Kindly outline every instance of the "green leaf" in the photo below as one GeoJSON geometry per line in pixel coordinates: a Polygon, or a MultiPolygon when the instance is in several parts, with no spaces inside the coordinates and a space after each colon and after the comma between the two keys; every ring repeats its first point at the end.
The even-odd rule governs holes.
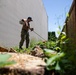
{"type": "Polygon", "coordinates": [[[59,50],[60,52],[61,48],[60,47],[56,47],[55,50],[58,51],[59,50]]]}
{"type": "Polygon", "coordinates": [[[5,67],[3,66],[11,65],[17,63],[14,61],[8,61],[4,62],[0,62],[0,67],[5,67]]]}
{"type": "Polygon", "coordinates": [[[67,12],[66,17],[69,17],[69,13],[68,14],[67,12]]]}
{"type": "Polygon", "coordinates": [[[65,56],[65,53],[63,51],[62,53],[58,53],[58,54],[60,58],[65,56]]]}
{"type": "Polygon", "coordinates": [[[59,65],[59,61],[57,61],[55,68],[55,70],[61,70],[60,66],[59,65]]]}
{"type": "Polygon", "coordinates": [[[56,31],[58,32],[56,33],[60,35],[61,32],[60,31],[56,31]]]}
{"type": "Polygon", "coordinates": [[[55,61],[57,57],[58,56],[54,56],[50,58],[47,60],[47,66],[54,64],[56,61],[55,61]]]}
{"type": "Polygon", "coordinates": [[[62,56],[63,58],[65,54],[63,53],[59,53],[55,55],[47,60],[47,66],[52,64],[56,62],[57,61],[59,61],[62,56]]]}
{"type": "Polygon", "coordinates": [[[8,60],[11,56],[12,55],[6,54],[0,54],[0,62],[4,62],[8,60]]]}
{"type": "Polygon", "coordinates": [[[66,39],[66,36],[62,36],[61,39],[62,40],[66,39]]]}
{"type": "Polygon", "coordinates": [[[56,68],[53,66],[47,66],[46,69],[49,70],[54,70],[56,68]]]}
{"type": "Polygon", "coordinates": [[[44,49],[44,54],[49,57],[54,56],[52,55],[56,55],[56,51],[49,49],[44,49]]]}
{"type": "Polygon", "coordinates": [[[49,49],[44,49],[44,51],[50,53],[54,53],[56,51],[49,49]]]}

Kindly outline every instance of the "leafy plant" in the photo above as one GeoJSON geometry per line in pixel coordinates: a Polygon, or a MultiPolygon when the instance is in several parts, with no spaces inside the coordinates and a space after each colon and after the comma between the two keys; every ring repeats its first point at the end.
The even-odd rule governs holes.
{"type": "Polygon", "coordinates": [[[49,49],[44,49],[43,52],[44,50],[44,55],[48,58],[50,58],[55,55],[56,55],[57,52],[53,50],[49,49]]]}
{"type": "Polygon", "coordinates": [[[63,56],[64,58],[65,53],[59,53],[61,52],[57,53],[56,52],[52,50],[44,49],[45,53],[48,57],[46,62],[47,66],[46,66],[48,70],[53,70],[51,69],[60,70],[60,66],[59,63],[61,60],[63,56]]]}
{"type": "Polygon", "coordinates": [[[73,71],[75,73],[73,70],[74,68],[75,70],[75,64],[73,65],[72,63],[74,62],[71,62],[75,60],[75,54],[76,56],[75,51],[71,51],[71,53],[69,48],[67,48],[67,44],[69,41],[69,39],[67,38],[65,33],[63,31],[58,38],[59,39],[55,39],[57,40],[52,42],[55,44],[51,44],[51,41],[49,41],[50,43],[49,47],[50,47],[48,50],[48,46],[45,50],[44,48],[44,53],[46,57],[46,63],[47,65],[46,66],[47,70],[51,70],[49,71],[54,70],[55,70],[59,73],[61,74],[59,75],[63,75],[66,74],[64,75],[70,74],[70,75],[74,73],[70,73],[73,71]]]}
{"type": "Polygon", "coordinates": [[[31,50],[30,46],[29,48],[22,47],[24,48],[22,49],[20,49],[16,46],[17,47],[13,47],[13,49],[20,53],[25,53],[30,54],[31,50]]]}

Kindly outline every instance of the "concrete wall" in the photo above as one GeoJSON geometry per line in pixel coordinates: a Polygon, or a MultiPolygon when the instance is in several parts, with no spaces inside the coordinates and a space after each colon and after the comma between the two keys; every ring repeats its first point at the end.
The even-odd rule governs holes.
{"type": "MultiPolygon", "coordinates": [[[[42,37],[47,40],[48,38],[48,24],[47,20],[48,21],[46,12],[44,7],[43,4],[42,0],[0,0],[0,45],[3,45],[8,47],[17,46],[18,46],[20,39],[20,34],[22,26],[19,24],[19,20],[23,18],[28,18],[26,17],[31,16],[33,18],[33,22],[29,23],[31,24],[31,27],[33,27],[36,33],[37,32],[42,37]]],[[[38,40],[42,40],[39,36],[34,33],[30,31],[30,39],[34,38],[34,39],[38,40]]]]}

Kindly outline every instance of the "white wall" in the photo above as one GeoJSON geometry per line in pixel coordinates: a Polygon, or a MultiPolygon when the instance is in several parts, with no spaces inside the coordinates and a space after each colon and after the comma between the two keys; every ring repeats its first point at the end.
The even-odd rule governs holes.
{"type": "MultiPolygon", "coordinates": [[[[0,0],[0,45],[8,46],[9,47],[14,46],[18,46],[20,39],[20,34],[22,26],[19,24],[19,20],[23,18],[28,18],[26,17],[31,16],[33,18],[33,22],[29,23],[31,24],[31,27],[33,27],[35,31],[36,32],[40,35],[45,39],[47,40],[48,36],[48,28],[47,15],[45,9],[43,5],[42,0],[0,0]]],[[[35,38],[38,40],[42,39],[39,37],[39,36],[32,32],[30,32],[30,39],[35,38]]]]}

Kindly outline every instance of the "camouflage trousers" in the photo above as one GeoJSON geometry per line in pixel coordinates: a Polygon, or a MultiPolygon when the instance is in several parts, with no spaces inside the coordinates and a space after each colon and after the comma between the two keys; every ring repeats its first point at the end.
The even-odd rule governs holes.
{"type": "Polygon", "coordinates": [[[22,28],[21,35],[21,39],[19,44],[19,48],[22,48],[23,45],[25,40],[26,40],[26,48],[28,48],[29,44],[29,32],[23,29],[22,28]]]}

